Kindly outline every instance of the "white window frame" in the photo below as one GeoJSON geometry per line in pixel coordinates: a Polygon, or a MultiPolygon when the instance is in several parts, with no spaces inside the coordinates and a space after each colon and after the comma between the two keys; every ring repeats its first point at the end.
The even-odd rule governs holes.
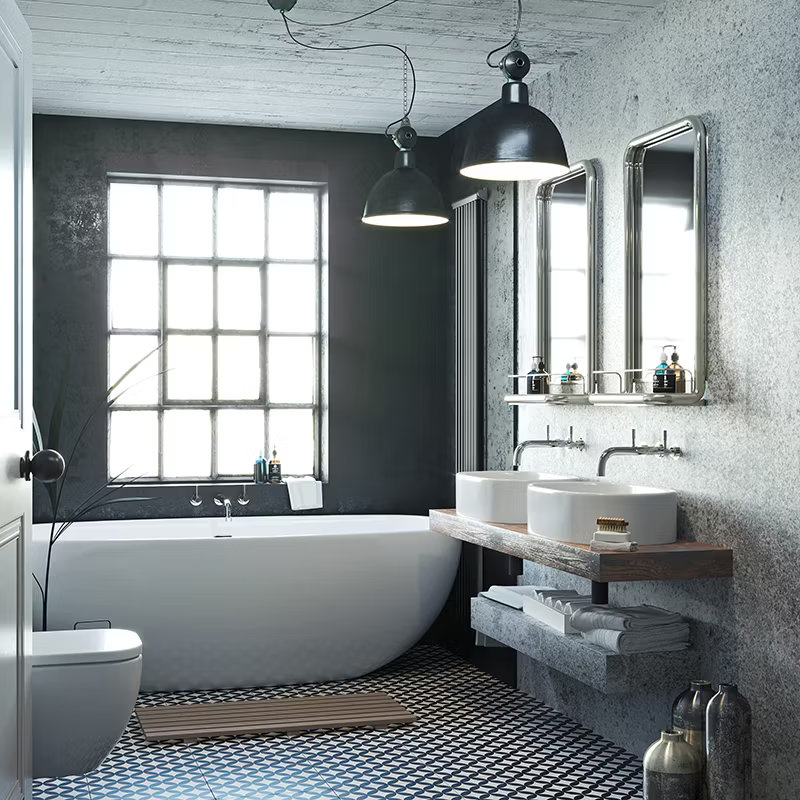
{"type": "Polygon", "coordinates": [[[158,475],[139,478],[121,477],[118,482],[161,485],[210,484],[252,482],[252,472],[236,475],[220,474],[217,468],[217,411],[231,409],[263,409],[265,414],[263,453],[271,453],[269,414],[273,409],[308,409],[312,411],[314,436],[313,473],[305,473],[320,479],[322,471],[322,425],[324,306],[323,266],[326,249],[324,221],[326,189],[324,184],[231,179],[203,179],[109,173],[107,177],[108,198],[112,183],[132,183],[158,186],[158,254],[154,256],[116,254],[107,246],[107,279],[110,283],[112,261],[157,261],[159,290],[159,328],[112,328],[109,302],[107,306],[107,367],[110,371],[111,337],[115,335],[138,335],[157,336],[160,347],[157,354],[160,377],[157,402],[150,404],[123,404],[110,409],[107,418],[107,474],[110,481],[110,434],[111,414],[132,411],[156,411],[158,415],[158,475]],[[212,229],[213,255],[207,258],[165,256],[163,252],[163,187],[168,184],[212,187],[212,229]],[[265,193],[264,258],[222,258],[217,255],[217,199],[219,188],[261,189],[265,193]],[[313,264],[315,271],[315,331],[302,333],[269,331],[267,288],[267,272],[270,264],[313,264]],[[211,476],[164,477],[164,412],[175,409],[198,409],[211,411],[211,476]],[[316,245],[313,259],[283,259],[269,258],[268,196],[270,192],[310,193],[315,197],[316,245]],[[213,326],[209,329],[173,329],[166,326],[167,291],[166,282],[167,267],[170,263],[208,265],[213,270],[213,326]],[[312,401],[308,403],[272,403],[269,398],[267,353],[270,336],[313,338],[314,381],[312,401]],[[210,336],[212,340],[212,400],[171,400],[167,399],[166,337],[173,334],[210,336]],[[258,266],[260,271],[262,324],[258,330],[219,329],[217,316],[217,273],[220,266],[243,266],[258,266]],[[260,397],[255,400],[219,401],[216,340],[225,335],[258,335],[260,355],[260,397]]]}

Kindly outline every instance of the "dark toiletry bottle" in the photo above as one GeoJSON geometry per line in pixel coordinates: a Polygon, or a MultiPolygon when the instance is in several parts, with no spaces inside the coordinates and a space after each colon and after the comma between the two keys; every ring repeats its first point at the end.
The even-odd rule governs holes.
{"type": "Polygon", "coordinates": [[[653,393],[675,393],[676,389],[675,386],[676,374],[670,371],[668,362],[667,349],[673,345],[665,345],[662,350],[661,357],[661,362],[656,369],[653,378],[653,393]]]}
{"type": "Polygon", "coordinates": [[[277,452],[275,447],[272,452],[272,458],[269,462],[268,467],[268,479],[270,483],[280,483],[282,479],[281,472],[281,463],[277,456],[277,452]]]}
{"type": "Polygon", "coordinates": [[[706,713],[706,779],[708,800],[752,800],[752,716],[749,703],[734,684],[720,684],[719,691],[710,699],[706,713]]]}
{"type": "Polygon", "coordinates": [[[709,702],[715,693],[709,681],[702,680],[693,680],[688,688],[675,699],[672,709],[672,729],[682,733],[685,739],[696,751],[704,764],[705,758],[705,744],[706,710],[709,702]]]}
{"type": "Polygon", "coordinates": [[[532,360],[531,369],[527,377],[527,394],[547,394],[549,390],[549,384],[544,362],[541,356],[534,356],[532,360]]]}
{"type": "Polygon", "coordinates": [[[260,453],[254,464],[254,474],[253,478],[255,484],[263,484],[267,483],[268,475],[267,463],[263,456],[263,453],[260,453]]]}
{"type": "Polygon", "coordinates": [[[702,763],[698,754],[684,739],[680,732],[669,730],[661,733],[660,739],[649,747],[645,754],[643,762],[643,800],[700,800],[702,788],[702,763]]]}
{"type": "Polygon", "coordinates": [[[671,363],[668,369],[668,374],[674,375],[675,393],[686,393],[686,371],[678,362],[679,357],[677,351],[673,350],[671,357],[671,363]]]}

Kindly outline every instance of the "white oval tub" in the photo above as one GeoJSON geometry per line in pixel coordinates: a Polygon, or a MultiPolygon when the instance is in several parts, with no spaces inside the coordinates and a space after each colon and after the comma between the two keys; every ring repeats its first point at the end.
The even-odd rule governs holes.
{"type": "MultiPolygon", "coordinates": [[[[49,601],[49,629],[67,629],[90,620],[110,620],[112,627],[136,630],[143,642],[142,691],[177,690],[279,685],[347,679],[368,673],[402,654],[423,635],[443,607],[456,574],[461,542],[429,530],[427,516],[346,515],[332,516],[216,518],[75,523],[54,546],[49,601]]],[[[33,560],[35,573],[42,581],[49,524],[33,525],[33,560]]]]}

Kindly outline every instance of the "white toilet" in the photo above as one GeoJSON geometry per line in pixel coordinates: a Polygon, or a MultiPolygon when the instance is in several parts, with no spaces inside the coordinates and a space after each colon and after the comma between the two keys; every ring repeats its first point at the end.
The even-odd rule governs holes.
{"type": "Polygon", "coordinates": [[[142,663],[142,644],[138,635],[132,631],[116,629],[61,630],[33,633],[32,651],[33,777],[58,777],[84,774],[95,769],[119,740],[130,718],[138,694],[142,663]]]}

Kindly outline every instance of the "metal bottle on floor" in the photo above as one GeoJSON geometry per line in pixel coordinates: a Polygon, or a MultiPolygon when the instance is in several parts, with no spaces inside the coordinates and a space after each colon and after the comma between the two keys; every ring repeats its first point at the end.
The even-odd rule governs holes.
{"type": "Polygon", "coordinates": [[[706,714],[706,779],[708,800],[752,800],[752,716],[749,703],[734,684],[720,684],[719,690],[709,702],[706,714]]]}
{"type": "Polygon", "coordinates": [[[685,741],[682,733],[672,730],[661,732],[660,740],[652,744],[645,753],[643,764],[644,770],[643,780],[644,792],[644,800],[700,800],[702,787],[702,761],[695,749],[685,741]]]}
{"type": "Polygon", "coordinates": [[[695,748],[703,763],[705,762],[705,745],[706,711],[709,702],[715,693],[709,681],[703,680],[693,680],[688,688],[675,699],[672,709],[672,729],[682,733],[688,744],[695,748]]]}

